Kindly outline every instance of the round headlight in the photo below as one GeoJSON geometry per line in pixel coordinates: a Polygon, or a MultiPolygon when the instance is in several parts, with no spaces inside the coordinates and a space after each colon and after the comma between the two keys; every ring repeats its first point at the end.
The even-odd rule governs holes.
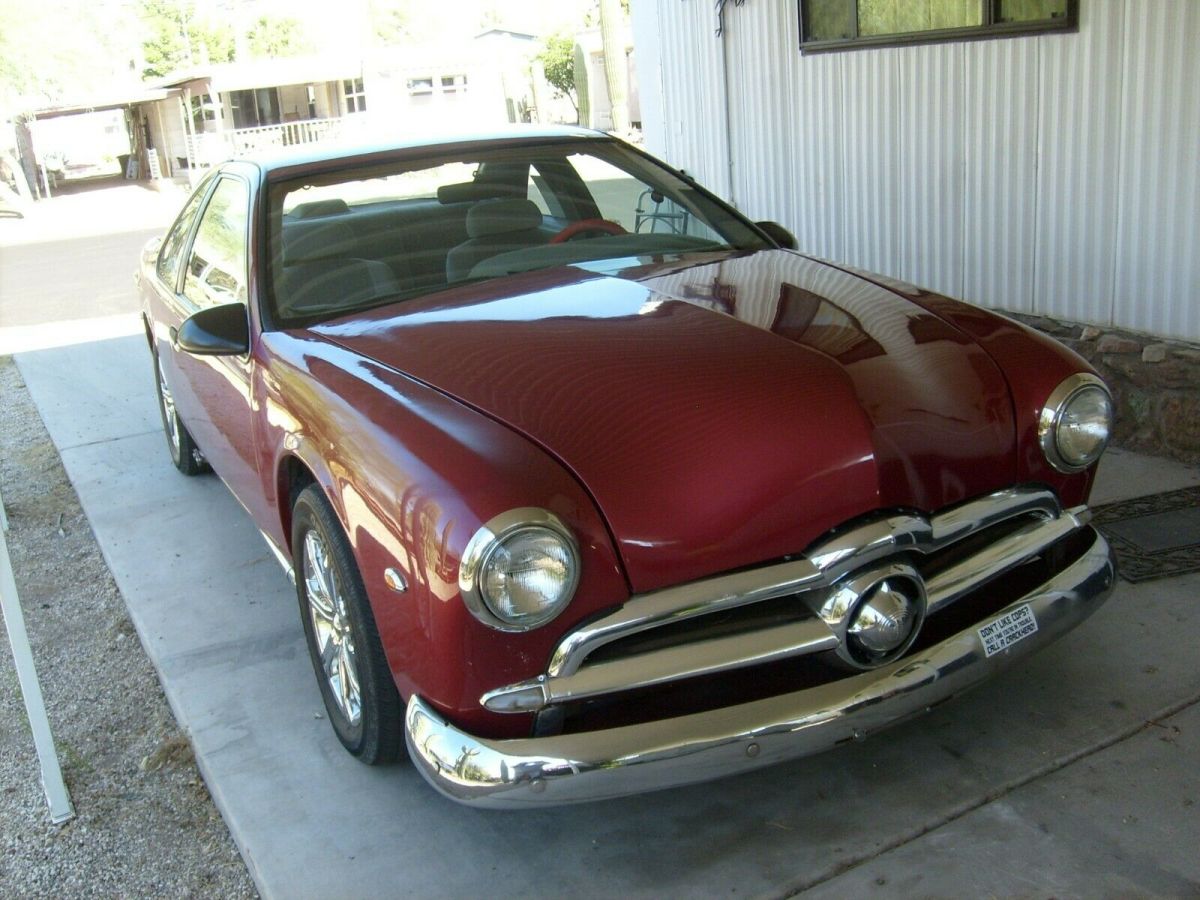
{"type": "Polygon", "coordinates": [[[542,509],[524,508],[503,513],[479,529],[468,544],[460,566],[459,585],[464,601],[472,613],[486,624],[503,631],[525,631],[547,623],[559,614],[571,600],[578,583],[580,564],[577,544],[569,529],[554,515],[542,509]]]}
{"type": "Polygon", "coordinates": [[[1066,473],[1078,472],[1093,464],[1103,452],[1108,442],[1112,426],[1112,403],[1110,394],[1101,380],[1091,374],[1078,374],[1065,379],[1050,395],[1042,412],[1039,424],[1039,439],[1046,458],[1056,470],[1066,473]]]}

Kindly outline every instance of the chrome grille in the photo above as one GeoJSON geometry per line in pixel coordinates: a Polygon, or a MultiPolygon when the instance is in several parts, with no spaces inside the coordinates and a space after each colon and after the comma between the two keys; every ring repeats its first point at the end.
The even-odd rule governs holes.
{"type": "Polygon", "coordinates": [[[1040,487],[1018,487],[980,497],[928,517],[908,512],[881,514],[843,526],[807,549],[801,558],[635,596],[616,611],[563,637],[542,677],[489,692],[480,701],[494,712],[530,712],[550,706],[839,649],[845,630],[818,615],[827,596],[855,573],[903,558],[924,577],[929,618],[1010,571],[1038,557],[1050,547],[1086,527],[1088,512],[1084,507],[1064,511],[1053,493],[1040,487]]]}

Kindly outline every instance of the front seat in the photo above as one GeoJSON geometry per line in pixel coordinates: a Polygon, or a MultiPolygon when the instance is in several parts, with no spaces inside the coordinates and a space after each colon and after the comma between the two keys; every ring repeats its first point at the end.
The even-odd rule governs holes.
{"type": "Polygon", "coordinates": [[[452,283],[466,279],[475,265],[484,260],[501,253],[546,244],[548,239],[541,227],[543,220],[541,210],[529,199],[496,199],[478,202],[468,211],[465,224],[469,239],[453,248],[447,253],[446,266],[447,282],[452,283]]]}

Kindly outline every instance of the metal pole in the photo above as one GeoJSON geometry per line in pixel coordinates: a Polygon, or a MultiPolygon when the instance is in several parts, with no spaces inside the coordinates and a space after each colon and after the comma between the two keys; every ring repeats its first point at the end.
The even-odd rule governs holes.
{"type": "Polygon", "coordinates": [[[8,526],[2,497],[0,497],[0,602],[12,650],[13,657],[40,763],[42,784],[50,810],[51,820],[54,824],[62,824],[76,815],[63,779],[33,659],[5,536],[8,526]]]}

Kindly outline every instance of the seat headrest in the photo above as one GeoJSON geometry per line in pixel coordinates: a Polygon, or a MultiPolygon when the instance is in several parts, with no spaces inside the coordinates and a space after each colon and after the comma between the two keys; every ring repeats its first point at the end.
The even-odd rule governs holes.
{"type": "Polygon", "coordinates": [[[508,184],[471,181],[469,182],[440,185],[437,190],[437,198],[442,205],[449,205],[465,202],[501,198],[524,198],[525,191],[523,185],[519,188],[508,184]]]}
{"type": "Polygon", "coordinates": [[[354,232],[348,223],[336,221],[320,222],[307,222],[294,222],[283,227],[283,253],[285,265],[306,260],[355,256],[354,250],[356,239],[354,232]]]}
{"type": "Polygon", "coordinates": [[[542,223],[542,213],[534,203],[527,199],[499,199],[480,202],[469,210],[466,219],[466,230],[470,238],[480,238],[517,231],[525,231],[539,227],[542,223]]]}
{"type": "Polygon", "coordinates": [[[311,201],[297,205],[290,214],[293,218],[304,219],[349,213],[350,209],[347,203],[342,198],[332,198],[323,200],[311,201]]]}

